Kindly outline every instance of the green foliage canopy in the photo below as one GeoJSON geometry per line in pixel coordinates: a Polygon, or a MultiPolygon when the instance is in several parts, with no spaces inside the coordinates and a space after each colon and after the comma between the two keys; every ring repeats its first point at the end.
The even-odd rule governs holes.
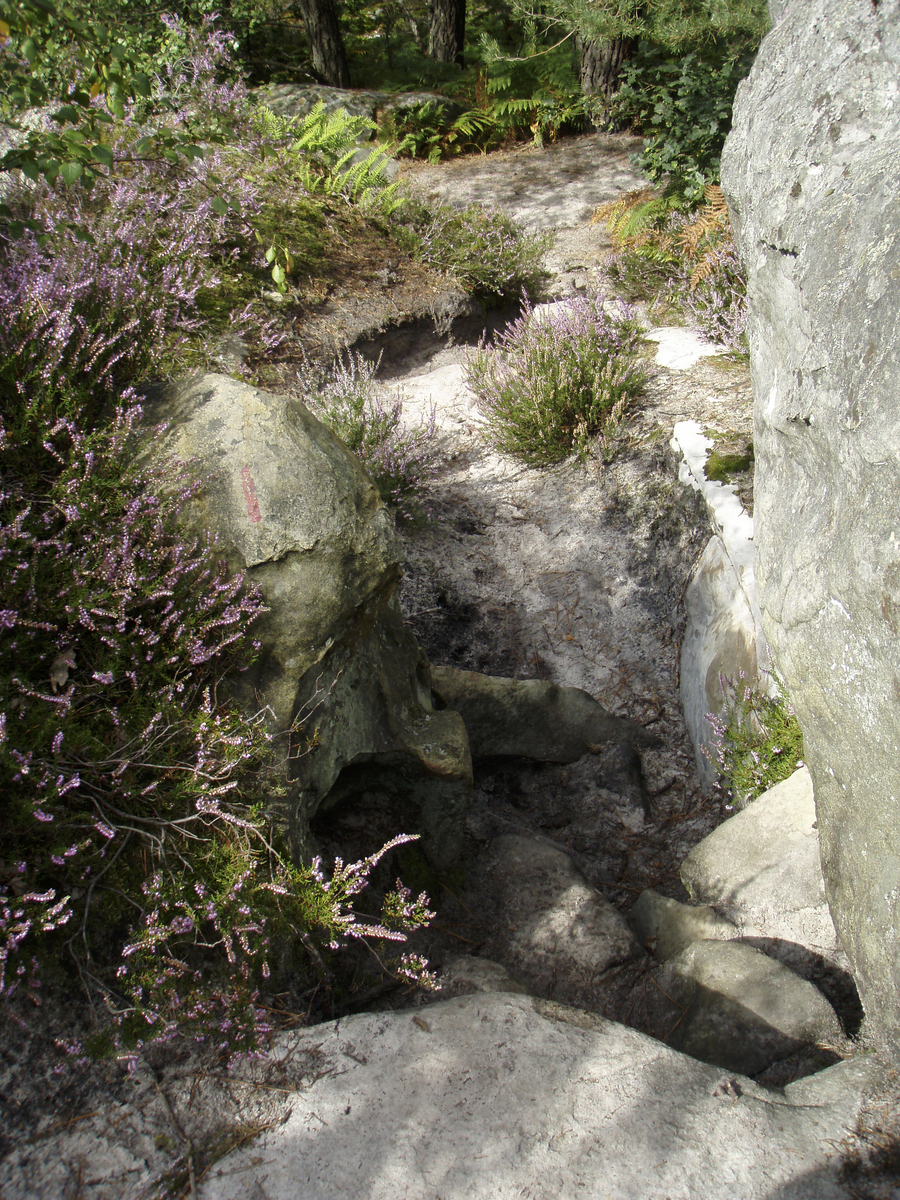
{"type": "MultiPolygon", "coordinates": [[[[109,142],[109,127],[124,116],[127,103],[152,97],[152,58],[142,31],[121,23],[79,18],[70,7],[55,0],[0,0],[0,122],[19,135],[0,157],[0,172],[19,170],[32,181],[61,179],[68,185],[78,180],[87,189],[113,166],[114,158],[109,142]],[[53,127],[24,119],[26,109],[49,105],[53,127]]],[[[149,152],[170,161],[203,157],[195,133],[176,130],[157,122],[157,127],[136,142],[133,153],[138,157],[149,152]]],[[[0,219],[8,220],[14,237],[25,227],[35,227],[33,222],[12,220],[13,214],[7,205],[0,203],[0,219]]],[[[204,131],[204,141],[222,141],[216,131],[204,131]]]]}
{"type": "Polygon", "coordinates": [[[512,0],[511,9],[522,23],[575,32],[585,41],[597,43],[618,38],[643,38],[674,51],[714,40],[752,40],[758,42],[769,27],[766,0],[626,0],[553,0],[537,5],[528,0],[512,0]]]}

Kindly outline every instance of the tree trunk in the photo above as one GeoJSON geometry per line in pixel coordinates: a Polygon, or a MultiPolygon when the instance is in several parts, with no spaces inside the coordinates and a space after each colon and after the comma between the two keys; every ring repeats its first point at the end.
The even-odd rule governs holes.
{"type": "Polygon", "coordinates": [[[340,88],[351,87],[349,71],[334,0],[295,0],[303,21],[311,51],[313,72],[323,83],[340,88]]]}
{"type": "Polygon", "coordinates": [[[586,42],[578,38],[575,44],[580,57],[580,82],[583,95],[601,95],[605,100],[609,100],[617,90],[622,67],[631,55],[634,45],[633,39],[619,38],[599,43],[586,42]]]}
{"type": "Polygon", "coordinates": [[[429,29],[429,56],[441,62],[454,62],[463,66],[463,49],[465,32],[466,0],[429,0],[428,7],[429,29]]]}

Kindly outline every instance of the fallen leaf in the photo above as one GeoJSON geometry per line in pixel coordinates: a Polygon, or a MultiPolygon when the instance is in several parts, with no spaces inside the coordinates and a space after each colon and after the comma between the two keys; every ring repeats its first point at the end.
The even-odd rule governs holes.
{"type": "Polygon", "coordinates": [[[51,689],[54,694],[67,683],[70,669],[75,670],[75,656],[74,647],[67,647],[60,651],[51,663],[50,676],[51,689]]]}

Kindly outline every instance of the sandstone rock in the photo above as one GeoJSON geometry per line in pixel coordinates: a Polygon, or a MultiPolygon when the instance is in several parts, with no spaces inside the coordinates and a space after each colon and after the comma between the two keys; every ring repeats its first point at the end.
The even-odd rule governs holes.
{"type": "Polygon", "coordinates": [[[613,966],[643,957],[644,953],[623,916],[588,884],[567,853],[539,839],[511,834],[495,839],[481,868],[483,894],[487,896],[486,922],[497,934],[487,940],[486,953],[501,962],[534,993],[563,1003],[597,1004],[595,989],[601,985],[603,973],[613,966]]]}
{"type": "Polygon", "coordinates": [[[756,418],[756,537],[761,605],[770,642],[796,709],[815,786],[826,891],[841,942],[850,955],[873,1033],[895,1054],[900,1046],[900,956],[897,952],[900,908],[900,714],[898,703],[900,612],[897,383],[900,372],[900,219],[895,198],[900,125],[897,101],[900,33],[894,4],[848,4],[841,0],[799,0],[775,9],[779,21],[764,41],[750,76],[739,88],[731,134],[722,160],[722,182],[732,208],[737,244],[747,269],[756,418]]]}
{"type": "Polygon", "coordinates": [[[684,1009],[668,1040],[674,1047],[694,1057],[726,1069],[752,1075],[809,1044],[839,1040],[843,1034],[837,1016],[822,994],[810,983],[798,977],[789,968],[748,945],[735,941],[697,941],[665,965],[658,977],[660,988],[684,1009]]]}
{"type": "Polygon", "coordinates": [[[376,123],[383,113],[403,110],[428,103],[435,105],[450,123],[465,110],[461,104],[439,93],[425,92],[390,93],[372,90],[344,90],[321,85],[270,84],[255,90],[259,100],[280,116],[290,118],[306,116],[320,101],[328,114],[344,109],[350,116],[361,116],[376,123]]]}
{"type": "Polygon", "coordinates": [[[434,689],[448,706],[461,714],[466,725],[473,757],[512,756],[564,763],[575,761],[588,751],[591,745],[612,741],[624,741],[647,745],[659,745],[659,739],[634,723],[610,714],[590,695],[578,688],[562,687],[540,680],[519,680],[487,676],[446,666],[433,666],[432,675],[434,689]]]}
{"type": "MultiPolygon", "coordinates": [[[[370,780],[392,796],[391,808],[403,830],[423,835],[423,847],[434,865],[444,869],[456,861],[461,851],[465,816],[472,788],[472,767],[466,730],[458,713],[433,707],[428,663],[403,621],[395,594],[387,603],[367,636],[334,646],[326,659],[300,683],[297,692],[297,710],[310,713],[308,727],[315,730],[316,746],[293,763],[293,778],[304,793],[303,811],[327,810],[362,790],[370,780]]],[[[296,837],[302,837],[302,815],[296,837]]]]}
{"type": "Polygon", "coordinates": [[[271,1200],[363,1197],[367,1200],[509,1200],[523,1196],[552,1200],[600,1197],[610,1200],[663,1200],[669,1196],[761,1200],[839,1200],[846,1195],[829,1157],[854,1122],[865,1088],[875,1080],[877,1068],[866,1058],[845,1062],[777,1093],[693,1060],[630,1029],[576,1010],[522,996],[477,994],[435,1004],[416,1011],[361,1015],[278,1039],[277,1054],[293,1063],[309,1062],[307,1081],[292,1095],[289,1115],[212,1167],[198,1184],[199,1200],[242,1200],[259,1192],[271,1200]]]}
{"type": "Polygon", "coordinates": [[[392,522],[370,477],[355,456],[295,398],[267,393],[225,376],[211,375],[161,389],[145,410],[148,422],[169,422],[169,432],[152,445],[156,456],[197,457],[199,473],[213,476],[185,520],[195,528],[216,532],[227,561],[262,589],[269,610],[256,628],[262,649],[255,665],[234,680],[234,694],[247,712],[269,709],[272,731],[279,740],[291,789],[290,826],[297,854],[308,852],[308,822],[322,803],[333,803],[341,796],[340,777],[348,767],[392,770],[404,832],[422,833],[426,851],[437,865],[447,866],[459,853],[472,770],[464,726],[456,713],[433,710],[428,664],[400,617],[396,596],[403,553],[392,522]]]}
{"type": "Polygon", "coordinates": [[[703,940],[728,940],[739,936],[738,929],[709,906],[690,906],[661,895],[652,889],[646,889],[639,897],[629,915],[630,922],[639,941],[660,960],[667,960],[675,957],[695,942],[703,940]]]}
{"type": "MultiPolygon", "coordinates": [[[[342,108],[349,116],[366,118],[373,121],[381,93],[374,91],[351,91],[320,85],[270,84],[254,90],[259,100],[279,116],[289,119],[305,117],[318,103],[322,103],[326,112],[330,115],[342,108]]],[[[366,134],[366,140],[370,140],[371,134],[366,134]]]]}
{"type": "Polygon", "coordinates": [[[527,990],[515,981],[502,965],[484,958],[467,955],[445,956],[440,976],[441,993],[448,996],[461,993],[482,992],[520,994],[527,994],[527,990]]]}
{"type": "Polygon", "coordinates": [[[769,655],[756,594],[754,531],[753,521],[740,502],[734,486],[707,479],[704,468],[712,443],[694,420],[676,423],[671,446],[679,456],[679,480],[701,494],[714,532],[694,570],[685,594],[686,626],[680,655],[680,693],[686,725],[694,746],[698,772],[704,789],[712,789],[719,773],[710,756],[716,750],[714,734],[707,715],[727,716],[721,679],[744,680],[749,686],[766,691],[774,690],[769,655]]]}
{"type": "Polygon", "coordinates": [[[747,809],[731,817],[695,847],[682,864],[681,879],[694,899],[714,906],[739,927],[741,934],[779,940],[815,949],[819,953],[837,961],[841,959],[825,897],[816,829],[816,807],[809,771],[804,767],[754,801],[747,809]]]}

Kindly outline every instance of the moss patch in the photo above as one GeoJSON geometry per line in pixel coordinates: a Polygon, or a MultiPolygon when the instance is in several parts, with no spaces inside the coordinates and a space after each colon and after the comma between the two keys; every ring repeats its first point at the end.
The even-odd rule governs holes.
{"type": "Polygon", "coordinates": [[[752,443],[744,453],[724,453],[714,450],[709,454],[704,467],[706,478],[712,481],[727,483],[732,475],[741,473],[752,468],[754,459],[752,443]]]}

